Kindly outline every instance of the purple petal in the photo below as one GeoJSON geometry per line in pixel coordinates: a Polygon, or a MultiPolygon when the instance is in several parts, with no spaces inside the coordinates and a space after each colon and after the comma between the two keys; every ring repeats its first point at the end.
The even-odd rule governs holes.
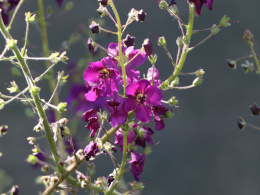
{"type": "Polygon", "coordinates": [[[142,122],[145,123],[149,122],[151,117],[151,108],[149,106],[141,105],[137,104],[136,106],[135,113],[137,119],[142,122]]]}
{"type": "Polygon", "coordinates": [[[146,98],[147,103],[151,105],[151,106],[155,106],[161,104],[161,100],[163,96],[162,93],[162,91],[156,87],[155,86],[151,86],[147,88],[145,92],[146,96],[147,94],[147,100],[146,98]]]}
{"type": "Polygon", "coordinates": [[[137,53],[138,55],[128,64],[135,66],[133,67],[138,67],[144,63],[146,59],[146,54],[142,51],[139,49],[133,51],[129,54],[128,61],[130,61],[137,53]]]}

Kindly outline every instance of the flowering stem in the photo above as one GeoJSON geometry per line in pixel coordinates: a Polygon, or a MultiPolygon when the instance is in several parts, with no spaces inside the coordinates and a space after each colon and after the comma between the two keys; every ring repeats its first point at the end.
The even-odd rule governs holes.
{"type": "Polygon", "coordinates": [[[123,76],[122,74],[124,85],[124,95],[125,97],[126,89],[125,91],[126,87],[126,74],[125,67],[123,61],[123,57],[121,41],[122,37],[122,30],[121,21],[119,15],[115,6],[113,2],[113,0],[110,0],[110,5],[115,15],[117,21],[118,37],[118,43],[119,59],[119,63],[122,69],[122,72],[123,76]]]}
{"type": "Polygon", "coordinates": [[[116,178],[116,181],[112,183],[109,189],[105,194],[108,195],[110,195],[114,190],[117,186],[119,182],[122,177],[124,172],[124,168],[126,163],[127,149],[127,131],[123,131],[123,156],[122,161],[120,167],[120,169],[116,178]]]}
{"type": "Polygon", "coordinates": [[[257,54],[256,54],[253,46],[253,42],[251,42],[249,43],[252,53],[252,54],[254,58],[256,65],[258,69],[258,73],[260,76],[260,64],[258,58],[257,59],[257,54]]]}
{"type": "Polygon", "coordinates": [[[189,11],[190,9],[189,17],[189,21],[187,26],[186,37],[187,41],[184,45],[183,47],[181,56],[178,64],[173,73],[166,81],[170,82],[168,83],[170,84],[180,73],[182,69],[186,59],[187,55],[189,51],[187,49],[189,48],[189,44],[191,39],[193,29],[194,19],[194,5],[193,3],[189,3],[189,11]]]}

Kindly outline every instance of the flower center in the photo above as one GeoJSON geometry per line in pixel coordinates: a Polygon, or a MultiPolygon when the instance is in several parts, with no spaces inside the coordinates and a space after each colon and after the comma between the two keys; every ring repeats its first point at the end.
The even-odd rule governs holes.
{"type": "Polygon", "coordinates": [[[143,104],[146,100],[146,98],[147,96],[141,93],[139,93],[138,95],[137,93],[136,100],[136,101],[140,103],[141,104],[143,104]]]}
{"type": "Polygon", "coordinates": [[[104,68],[105,69],[103,69],[100,71],[98,72],[102,75],[99,76],[99,78],[104,78],[102,79],[109,77],[109,70],[108,70],[104,68]]]}

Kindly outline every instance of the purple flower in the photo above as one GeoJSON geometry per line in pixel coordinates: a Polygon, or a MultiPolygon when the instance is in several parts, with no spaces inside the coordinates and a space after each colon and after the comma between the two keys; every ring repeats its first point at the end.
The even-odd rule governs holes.
{"type": "Polygon", "coordinates": [[[1,13],[3,20],[4,24],[7,25],[8,25],[9,21],[9,15],[8,15],[11,10],[17,6],[20,0],[6,0],[2,2],[1,0],[0,4],[0,8],[2,9],[1,13]]]}
{"type": "Polygon", "coordinates": [[[158,79],[159,77],[159,73],[158,69],[152,67],[148,69],[147,76],[148,82],[149,80],[152,84],[153,83],[154,86],[158,87],[161,83],[162,82],[158,79]]]}
{"type": "Polygon", "coordinates": [[[250,108],[252,115],[260,115],[260,106],[259,108],[256,104],[252,104],[254,105],[250,106],[250,108]]]}
{"type": "Polygon", "coordinates": [[[133,110],[135,111],[136,118],[140,121],[143,122],[149,122],[150,120],[151,114],[151,110],[150,106],[156,106],[160,104],[162,98],[162,94],[161,90],[156,87],[151,85],[150,82],[144,79],[139,80],[141,81],[131,83],[131,84],[126,87],[126,92],[127,98],[125,104],[125,108],[127,112],[133,110]]]}
{"type": "Polygon", "coordinates": [[[157,122],[156,123],[155,129],[157,130],[161,130],[163,129],[165,125],[163,119],[160,117],[163,117],[169,109],[163,106],[163,105],[159,105],[157,106],[153,106],[152,109],[153,117],[153,121],[157,122]]]}
{"type": "MultiPolygon", "coordinates": [[[[115,144],[119,146],[121,151],[123,151],[123,134],[118,130],[116,133],[114,145],[115,144]]],[[[136,135],[134,131],[132,130],[131,130],[127,132],[127,145],[131,144],[134,140],[136,135]]]]}
{"type": "Polygon", "coordinates": [[[128,33],[126,37],[123,41],[126,46],[127,47],[134,46],[134,42],[135,38],[136,37],[130,36],[128,33]]]}
{"type": "Polygon", "coordinates": [[[85,94],[86,100],[90,101],[94,101],[99,97],[112,97],[114,92],[118,92],[119,90],[118,82],[119,72],[116,67],[114,62],[112,58],[107,57],[102,59],[102,61],[95,62],[91,62],[89,67],[85,70],[83,77],[87,84],[87,87],[91,87],[89,92],[85,94]]]}
{"type": "Polygon", "coordinates": [[[106,180],[107,182],[107,186],[109,187],[114,180],[115,180],[113,176],[108,176],[106,180]]]}
{"type": "MultiPolygon", "coordinates": [[[[154,133],[152,129],[147,127],[144,125],[142,125],[139,129],[139,131],[137,133],[137,137],[135,141],[136,144],[142,146],[144,149],[146,146],[146,142],[152,145],[153,143],[153,141],[151,135],[155,134],[154,133]]],[[[135,125],[137,125],[136,123],[135,125]]]]}
{"type": "Polygon", "coordinates": [[[145,39],[143,44],[141,45],[145,48],[144,49],[146,56],[148,56],[152,55],[153,51],[153,46],[151,41],[147,38],[148,39],[145,39]]]}
{"type": "Polygon", "coordinates": [[[89,122],[89,124],[85,126],[87,128],[91,130],[91,132],[90,137],[94,137],[96,132],[100,127],[99,121],[98,120],[99,118],[97,112],[93,109],[86,111],[82,116],[85,121],[88,122],[89,122]]]}
{"type": "Polygon", "coordinates": [[[56,0],[57,3],[59,7],[61,7],[63,2],[63,0],[56,0]]]}
{"type": "Polygon", "coordinates": [[[190,3],[194,3],[196,7],[196,13],[199,15],[201,15],[201,11],[203,4],[204,3],[207,7],[208,9],[212,10],[212,8],[213,0],[189,0],[190,3]]]}
{"type": "Polygon", "coordinates": [[[109,121],[112,125],[114,127],[118,126],[117,125],[125,123],[127,119],[128,114],[125,110],[124,108],[125,104],[125,99],[119,96],[115,93],[114,96],[115,96],[113,100],[107,101],[107,103],[106,105],[108,109],[110,112],[110,117],[109,121]]]}
{"type": "Polygon", "coordinates": [[[98,145],[96,142],[92,141],[85,147],[84,151],[86,160],[87,162],[91,157],[95,157],[99,150],[98,145]]]}
{"type": "Polygon", "coordinates": [[[68,107],[71,107],[75,113],[79,111],[83,111],[93,109],[97,111],[105,109],[106,99],[105,97],[101,97],[95,101],[94,102],[90,101],[87,101],[85,98],[85,93],[88,93],[89,90],[85,87],[87,86],[80,84],[76,83],[71,86],[69,95],[67,98],[68,107]]]}
{"type": "Polygon", "coordinates": [[[142,174],[144,164],[145,162],[145,154],[141,154],[143,155],[136,153],[138,152],[133,151],[131,154],[131,160],[129,162],[131,166],[131,170],[134,178],[135,180],[139,181],[140,177],[141,172],[142,174]]]}

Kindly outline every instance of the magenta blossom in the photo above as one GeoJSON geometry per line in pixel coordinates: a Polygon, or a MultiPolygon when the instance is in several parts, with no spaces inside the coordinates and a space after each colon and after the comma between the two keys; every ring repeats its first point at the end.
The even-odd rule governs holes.
{"type": "Polygon", "coordinates": [[[169,109],[170,111],[170,109],[163,106],[163,105],[159,105],[157,106],[153,106],[152,109],[153,117],[153,121],[156,122],[155,129],[157,130],[161,130],[163,129],[165,125],[163,120],[162,117],[164,117],[164,116],[169,109]]]}
{"type": "Polygon", "coordinates": [[[148,81],[152,82],[150,83],[157,87],[161,84],[161,80],[159,80],[159,73],[158,69],[152,67],[148,69],[147,76],[148,81]]]}
{"type": "Polygon", "coordinates": [[[135,180],[139,181],[140,177],[141,172],[142,174],[144,164],[145,162],[145,154],[142,154],[142,155],[134,151],[131,154],[131,160],[129,162],[131,166],[131,171],[135,180]]]}
{"type": "Polygon", "coordinates": [[[4,1],[0,1],[0,8],[2,11],[1,10],[1,15],[3,19],[4,24],[7,25],[9,24],[9,12],[18,5],[18,4],[20,0],[2,0],[4,1]]]}
{"type": "Polygon", "coordinates": [[[72,108],[74,112],[83,111],[93,109],[97,111],[105,109],[106,99],[105,97],[101,97],[95,101],[93,102],[91,101],[87,101],[85,98],[85,92],[86,94],[89,90],[85,87],[87,86],[80,84],[76,83],[71,86],[69,95],[67,98],[68,107],[70,107],[72,108]]]}
{"type": "MultiPolygon", "coordinates": [[[[152,129],[147,127],[144,125],[143,125],[135,131],[137,131],[137,137],[135,141],[136,144],[139,145],[144,148],[146,147],[146,142],[152,145],[153,143],[153,141],[151,135],[155,134],[154,133],[152,129]]],[[[137,127],[137,123],[136,125],[135,123],[133,127],[137,127]]]]}
{"type": "MultiPolygon", "coordinates": [[[[118,130],[116,133],[114,145],[115,144],[119,146],[121,151],[123,151],[123,134],[118,130]]],[[[127,132],[127,145],[131,144],[134,140],[136,135],[134,131],[132,130],[131,130],[127,132]]],[[[121,130],[122,132],[122,129],[121,130]]]]}
{"type": "Polygon", "coordinates": [[[108,58],[103,58],[102,61],[95,62],[91,62],[90,65],[85,71],[83,76],[86,83],[88,85],[92,88],[91,89],[88,93],[85,94],[86,100],[90,101],[94,101],[99,97],[112,97],[114,92],[118,92],[119,90],[118,82],[119,72],[116,67],[114,62],[111,60],[106,59],[108,58]]]}
{"type": "Polygon", "coordinates": [[[117,125],[122,124],[126,122],[128,114],[125,110],[124,108],[125,104],[125,99],[119,96],[115,93],[114,96],[115,96],[113,100],[107,101],[107,103],[106,105],[108,109],[110,112],[110,117],[109,121],[112,125],[114,127],[119,126],[117,125]]]}
{"type": "Polygon", "coordinates": [[[88,122],[89,122],[89,124],[85,126],[87,128],[91,130],[91,132],[90,137],[94,137],[96,132],[100,127],[99,120],[98,122],[99,117],[97,113],[94,109],[93,109],[86,111],[82,116],[85,121],[88,122]]]}
{"type": "Polygon", "coordinates": [[[126,92],[127,98],[125,104],[125,108],[127,112],[133,110],[135,111],[136,118],[140,121],[145,123],[150,121],[151,113],[151,106],[156,106],[160,104],[161,104],[162,94],[161,90],[156,87],[151,85],[150,82],[144,79],[139,80],[141,81],[131,83],[131,84],[126,87],[126,92]]]}
{"type": "Polygon", "coordinates": [[[201,15],[201,10],[204,3],[206,5],[208,9],[212,10],[212,8],[213,0],[189,0],[190,3],[194,3],[196,7],[196,13],[199,15],[201,15]]]}

